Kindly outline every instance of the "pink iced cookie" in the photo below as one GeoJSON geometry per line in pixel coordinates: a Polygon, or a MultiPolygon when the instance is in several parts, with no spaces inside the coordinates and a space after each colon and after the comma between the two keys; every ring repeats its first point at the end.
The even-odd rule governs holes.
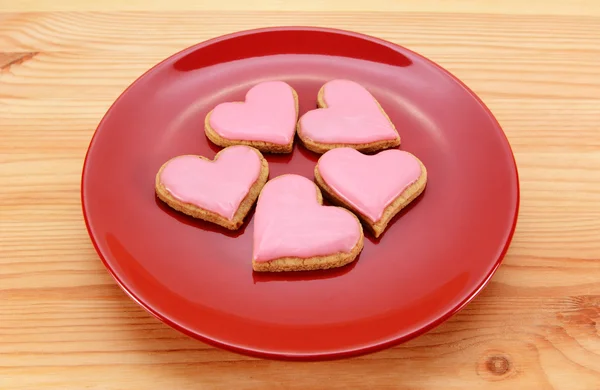
{"type": "Polygon", "coordinates": [[[212,222],[232,230],[238,229],[242,224],[245,217],[256,200],[268,177],[269,171],[267,162],[259,151],[251,147],[239,145],[226,148],[217,154],[213,161],[201,156],[185,155],[172,158],[162,166],[156,176],[155,183],[155,190],[159,198],[171,207],[190,216],[212,222]]]}
{"type": "Polygon", "coordinates": [[[351,148],[339,148],[329,151],[321,156],[315,169],[315,176],[317,184],[333,201],[346,207],[358,214],[368,225],[377,237],[381,235],[392,218],[424,190],[427,180],[427,172],[424,165],[413,155],[407,152],[398,150],[386,150],[374,155],[365,155],[351,148]]]}
{"type": "Polygon", "coordinates": [[[310,111],[303,115],[298,122],[298,134],[303,143],[308,149],[318,153],[323,153],[329,150],[340,147],[350,147],[361,151],[372,152],[400,145],[400,137],[393,124],[376,99],[362,86],[354,81],[340,79],[327,82],[320,90],[318,94],[318,109],[310,111]]]}
{"type": "Polygon", "coordinates": [[[254,222],[253,257],[252,263],[254,271],[294,271],[324,269],[343,266],[353,261],[363,248],[363,232],[359,220],[350,212],[340,207],[322,206],[322,196],[320,191],[312,181],[299,175],[288,174],[277,177],[266,184],[258,200],[254,222]]]}
{"type": "Polygon", "coordinates": [[[293,88],[283,81],[269,81],[257,84],[247,92],[245,102],[228,102],[217,105],[205,118],[205,133],[210,140],[217,145],[224,147],[234,145],[246,145],[254,147],[263,152],[282,153],[288,153],[292,151],[298,113],[298,97],[293,88]]]}

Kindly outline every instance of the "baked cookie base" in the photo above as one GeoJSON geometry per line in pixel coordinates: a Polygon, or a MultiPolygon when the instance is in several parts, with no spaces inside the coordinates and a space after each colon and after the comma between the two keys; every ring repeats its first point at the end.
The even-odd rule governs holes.
{"type": "MultiPolygon", "coordinates": [[[[360,231],[360,238],[354,247],[347,253],[337,253],[329,255],[311,257],[307,258],[293,257],[286,257],[265,261],[258,261],[252,260],[252,266],[254,271],[259,272],[276,272],[321,270],[335,268],[344,266],[354,261],[364,247],[364,233],[360,221],[354,214],[350,213],[357,221],[360,231]]],[[[323,205],[323,197],[320,189],[316,186],[317,199],[319,204],[323,205]]]]}
{"type": "MultiPolygon", "coordinates": [[[[236,145],[244,145],[253,147],[264,153],[292,153],[295,133],[288,144],[277,144],[264,141],[244,140],[235,140],[221,137],[210,124],[210,117],[213,111],[212,109],[205,117],[205,133],[208,139],[217,146],[226,147],[236,145]]],[[[299,110],[299,103],[298,96],[295,90],[290,87],[294,97],[296,113],[296,121],[297,121],[299,110]]],[[[243,104],[243,102],[238,102],[236,103],[243,104]]]]}
{"type": "Polygon", "coordinates": [[[287,257],[265,262],[257,262],[253,260],[252,265],[254,271],[261,272],[274,272],[297,271],[321,270],[341,267],[350,263],[355,260],[358,255],[362,250],[364,244],[364,240],[362,237],[360,241],[349,253],[339,253],[334,255],[324,256],[320,256],[308,258],[287,257]]]}
{"type": "Polygon", "coordinates": [[[422,193],[426,186],[427,180],[427,170],[420,160],[417,159],[421,167],[421,174],[417,180],[403,191],[400,195],[393,200],[384,211],[381,218],[377,221],[373,221],[346,202],[334,192],[332,188],[327,185],[319,172],[317,164],[314,171],[315,181],[325,194],[328,199],[334,204],[347,208],[356,214],[366,225],[376,238],[379,238],[386,229],[391,219],[422,193]]]}
{"type": "MultiPolygon", "coordinates": [[[[166,188],[160,180],[160,176],[168,161],[162,165],[155,178],[155,191],[159,199],[160,199],[173,209],[193,217],[199,219],[219,225],[230,230],[238,230],[243,223],[245,218],[255,202],[268,179],[269,173],[268,163],[259,151],[254,149],[260,158],[261,162],[261,169],[258,178],[250,188],[248,193],[241,203],[234,215],[234,217],[230,220],[214,212],[205,209],[193,204],[182,202],[174,197],[166,188]]],[[[225,148],[215,155],[214,160],[211,160],[202,156],[194,156],[208,161],[216,161],[225,148]]]]}
{"type": "MultiPolygon", "coordinates": [[[[301,121],[298,121],[296,131],[301,141],[306,148],[318,154],[323,154],[332,149],[346,147],[352,148],[365,153],[376,152],[398,146],[401,144],[401,139],[392,121],[376,99],[374,98],[379,108],[396,132],[396,138],[389,140],[383,140],[369,143],[353,144],[346,144],[340,143],[332,144],[317,142],[304,135],[301,126],[301,121]]],[[[328,107],[324,99],[324,90],[325,86],[322,86],[318,93],[317,102],[318,108],[323,109],[328,107]]]]}

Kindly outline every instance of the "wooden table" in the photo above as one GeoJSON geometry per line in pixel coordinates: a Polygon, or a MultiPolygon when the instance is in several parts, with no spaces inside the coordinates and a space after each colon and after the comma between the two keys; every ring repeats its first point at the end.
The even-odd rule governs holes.
{"type": "Polygon", "coordinates": [[[149,0],[0,0],[0,271],[0,390],[35,389],[174,389],[316,388],[471,389],[549,389],[600,390],[600,2],[595,0],[413,1],[368,0],[237,1],[149,0]],[[173,53],[205,39],[238,30],[275,25],[314,25],[351,29],[397,42],[421,53],[446,67],[479,94],[503,125],[514,150],[521,176],[522,204],[517,230],[509,254],[488,287],[459,314],[422,337],[382,352],[348,360],[314,363],[291,363],[254,359],[210,347],[177,333],[148,314],[123,293],[103,267],[89,240],[82,217],[79,193],[82,163],[88,143],[101,117],[122,90],[149,67],[173,53]]]}

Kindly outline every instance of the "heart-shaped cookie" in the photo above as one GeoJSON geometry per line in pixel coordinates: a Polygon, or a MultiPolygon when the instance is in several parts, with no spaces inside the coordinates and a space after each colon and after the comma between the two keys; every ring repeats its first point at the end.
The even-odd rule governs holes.
{"type": "Polygon", "coordinates": [[[349,147],[366,152],[372,152],[400,145],[400,137],[394,125],[375,98],[364,87],[357,83],[349,80],[339,79],[330,81],[323,85],[318,94],[318,109],[310,111],[303,115],[298,122],[297,131],[300,139],[308,149],[317,153],[324,153],[329,150],[341,147],[349,147]]]}
{"type": "Polygon", "coordinates": [[[294,89],[286,83],[281,81],[270,81],[257,84],[247,92],[245,102],[228,102],[217,105],[205,118],[205,133],[210,140],[217,145],[224,147],[235,145],[246,145],[254,147],[263,152],[282,153],[288,153],[292,151],[298,113],[298,97],[294,89]]]}
{"type": "Polygon", "coordinates": [[[175,157],[163,164],[156,176],[155,183],[155,190],[159,198],[171,207],[188,215],[220,225],[231,230],[236,230],[243,224],[243,220],[254,203],[267,180],[269,172],[268,163],[259,151],[251,147],[239,145],[226,148],[220,151],[213,161],[201,156],[185,155],[175,157]]]}
{"type": "Polygon", "coordinates": [[[362,227],[357,217],[344,208],[332,206],[322,206],[322,196],[320,190],[311,180],[298,175],[286,174],[271,180],[264,187],[259,197],[254,220],[253,258],[252,262],[254,271],[297,271],[323,269],[339,267],[352,262],[362,250],[364,237],[362,227]]]}
{"type": "Polygon", "coordinates": [[[327,152],[320,157],[314,173],[317,184],[336,204],[340,204],[355,212],[371,229],[376,237],[380,236],[385,230],[390,220],[403,208],[422,193],[426,185],[427,179],[427,170],[420,160],[410,153],[396,149],[383,151],[373,155],[365,155],[351,148],[338,148],[327,152]]]}

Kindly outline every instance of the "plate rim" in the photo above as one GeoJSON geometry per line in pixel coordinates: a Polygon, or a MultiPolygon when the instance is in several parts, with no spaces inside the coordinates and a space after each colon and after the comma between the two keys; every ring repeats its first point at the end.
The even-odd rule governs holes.
{"type": "Polygon", "coordinates": [[[485,104],[482,99],[461,80],[436,62],[404,46],[378,37],[344,29],[326,27],[289,25],[283,26],[264,27],[242,30],[221,35],[202,41],[171,54],[142,73],[122,91],[105,112],[95,129],[87,148],[82,167],[80,185],[80,198],[83,215],[87,231],[95,251],[106,269],[121,289],[137,304],[160,321],[179,332],[209,345],[243,355],[261,358],[280,360],[305,361],[332,360],[363,355],[383,350],[415,338],[437,327],[459,312],[475,298],[488,284],[503,261],[512,242],[518,221],[520,206],[520,183],[518,167],[512,147],[502,127],[492,112],[485,104]],[[515,206],[512,224],[501,252],[488,272],[476,288],[455,306],[437,319],[414,331],[399,337],[392,337],[379,342],[372,342],[365,346],[357,346],[349,348],[340,348],[333,352],[312,352],[288,353],[243,346],[193,331],[173,321],[152,308],[128,288],[109,264],[95,237],[88,215],[85,188],[90,153],[96,141],[100,129],[114,108],[127,93],[144,78],[169,62],[193,52],[216,43],[243,36],[272,32],[286,32],[284,31],[311,32],[321,32],[358,38],[388,47],[398,52],[403,51],[408,52],[433,66],[455,82],[480,106],[500,132],[511,158],[511,166],[514,170],[515,190],[515,206]]]}

